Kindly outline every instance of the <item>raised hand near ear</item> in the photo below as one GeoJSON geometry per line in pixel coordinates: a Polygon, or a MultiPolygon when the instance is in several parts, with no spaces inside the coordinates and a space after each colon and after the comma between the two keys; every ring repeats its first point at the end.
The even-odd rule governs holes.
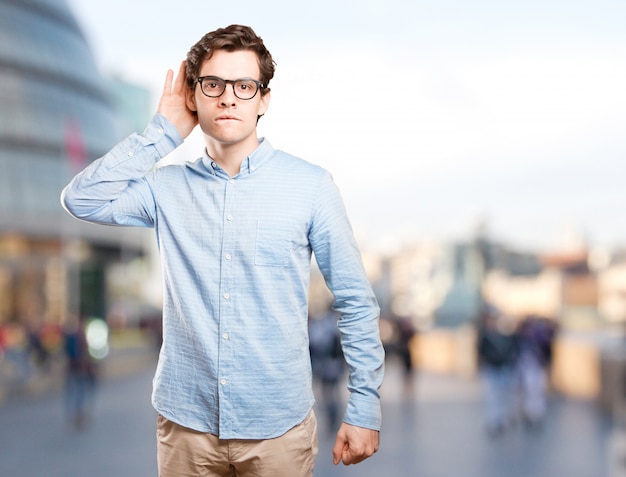
{"type": "Polygon", "coordinates": [[[187,98],[190,93],[186,80],[186,62],[182,61],[176,78],[174,81],[174,72],[168,69],[162,94],[159,103],[157,111],[168,119],[171,123],[175,125],[181,136],[184,140],[189,135],[198,123],[197,115],[194,111],[190,110],[187,104],[187,98]]]}

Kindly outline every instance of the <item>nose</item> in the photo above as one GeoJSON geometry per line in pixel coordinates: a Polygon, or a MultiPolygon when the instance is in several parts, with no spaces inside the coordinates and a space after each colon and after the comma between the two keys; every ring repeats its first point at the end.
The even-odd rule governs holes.
{"type": "Polygon", "coordinates": [[[220,104],[224,106],[230,106],[236,104],[236,97],[234,93],[234,85],[230,84],[226,84],[225,89],[223,93],[220,97],[220,104]]]}

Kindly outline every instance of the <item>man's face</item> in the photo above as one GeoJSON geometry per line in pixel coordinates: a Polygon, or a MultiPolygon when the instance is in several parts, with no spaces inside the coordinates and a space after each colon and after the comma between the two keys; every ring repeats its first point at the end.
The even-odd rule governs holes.
{"type": "MultiPolygon", "coordinates": [[[[203,93],[198,83],[190,93],[187,102],[189,109],[197,111],[200,126],[207,139],[215,141],[223,145],[231,145],[249,143],[253,150],[257,145],[256,129],[257,117],[265,113],[269,104],[269,93],[262,97],[260,89],[253,98],[248,100],[243,100],[235,96],[232,83],[228,83],[222,95],[218,97],[208,97],[203,93]]],[[[257,56],[253,51],[240,51],[230,52],[223,50],[216,50],[211,58],[202,63],[199,76],[214,76],[226,80],[235,80],[246,78],[260,80],[260,74],[257,56]]]]}

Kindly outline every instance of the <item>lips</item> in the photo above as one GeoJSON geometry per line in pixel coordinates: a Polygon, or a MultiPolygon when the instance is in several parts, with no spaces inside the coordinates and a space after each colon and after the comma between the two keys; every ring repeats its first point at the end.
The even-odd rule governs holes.
{"type": "Polygon", "coordinates": [[[239,118],[229,115],[221,115],[216,118],[217,121],[238,121],[239,119],[239,118]]]}

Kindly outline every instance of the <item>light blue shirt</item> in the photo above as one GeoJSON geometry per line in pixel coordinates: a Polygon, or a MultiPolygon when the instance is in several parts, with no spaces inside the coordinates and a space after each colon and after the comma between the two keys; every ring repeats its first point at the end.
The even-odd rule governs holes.
{"type": "Polygon", "coordinates": [[[175,127],[157,113],[142,135],[131,135],[75,177],[61,194],[64,207],[78,219],[102,224],[155,227],[160,252],[164,285],[163,314],[163,343],[154,380],[152,402],[157,411],[170,420],[196,430],[215,434],[223,438],[262,439],[280,436],[304,419],[314,403],[308,345],[308,294],[312,252],[335,299],[345,356],[349,369],[349,400],[344,420],[352,425],[379,430],[381,421],[379,389],[382,383],[384,355],[378,331],[379,308],[364,269],[340,195],[328,171],[276,149],[262,138],[257,149],[243,160],[239,174],[232,178],[205,154],[193,163],[155,167],[156,163],[183,142],[175,127]]]}

